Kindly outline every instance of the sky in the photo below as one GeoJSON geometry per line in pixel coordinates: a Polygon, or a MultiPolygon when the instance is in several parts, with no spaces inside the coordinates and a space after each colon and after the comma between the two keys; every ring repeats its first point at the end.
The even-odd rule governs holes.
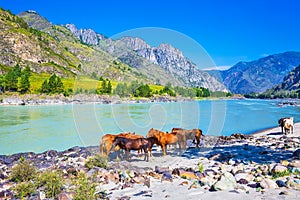
{"type": "Polygon", "coordinates": [[[79,28],[90,28],[109,37],[112,37],[121,33],[132,33],[132,30],[142,30],[146,27],[152,27],[156,30],[164,30],[165,36],[160,38],[154,32],[150,32],[151,38],[143,38],[152,46],[164,42],[174,43],[173,45],[183,51],[185,55],[189,55],[193,58],[197,57],[190,43],[181,40],[180,36],[185,36],[189,41],[193,41],[199,45],[199,48],[206,52],[217,66],[222,67],[232,66],[240,61],[251,61],[268,55],[290,51],[300,51],[300,0],[294,0],[186,0],[182,1],[154,0],[149,1],[135,0],[117,1],[87,0],[83,1],[51,0],[0,0],[0,7],[10,11],[15,14],[28,10],[35,10],[54,24],[62,24],[73,23],[79,28]],[[175,35],[175,38],[169,35],[175,35]]]}

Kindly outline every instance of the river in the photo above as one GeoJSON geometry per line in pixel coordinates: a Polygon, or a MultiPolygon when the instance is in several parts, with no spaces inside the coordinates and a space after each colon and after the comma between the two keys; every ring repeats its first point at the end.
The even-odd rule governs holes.
{"type": "Polygon", "coordinates": [[[114,104],[110,105],[96,104],[90,104],[22,106],[0,106],[0,154],[11,154],[21,152],[41,152],[52,149],[57,150],[64,150],[74,146],[83,146],[98,145],[102,135],[106,133],[116,133],[129,131],[145,135],[151,127],[170,132],[173,127],[180,127],[188,129],[197,128],[202,129],[204,134],[213,135],[229,135],[233,133],[240,133],[249,134],[260,130],[277,126],[277,122],[279,118],[287,116],[293,116],[296,122],[300,121],[300,107],[295,107],[289,106],[283,107],[277,106],[278,100],[206,100],[190,102],[164,103],[126,104],[114,104]]]}

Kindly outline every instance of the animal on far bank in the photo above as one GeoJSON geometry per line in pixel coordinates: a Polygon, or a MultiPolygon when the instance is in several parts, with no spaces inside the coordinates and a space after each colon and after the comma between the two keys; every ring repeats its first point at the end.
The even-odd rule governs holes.
{"type": "Polygon", "coordinates": [[[286,134],[292,133],[293,135],[294,123],[294,118],[292,117],[286,117],[284,118],[280,118],[278,121],[278,123],[281,128],[281,130],[282,134],[288,135],[286,134]]]}

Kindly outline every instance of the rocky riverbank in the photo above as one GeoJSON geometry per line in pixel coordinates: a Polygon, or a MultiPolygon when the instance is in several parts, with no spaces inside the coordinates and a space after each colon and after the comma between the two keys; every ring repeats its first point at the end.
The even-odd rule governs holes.
{"type": "Polygon", "coordinates": [[[192,98],[181,97],[159,96],[160,95],[149,98],[121,98],[117,96],[101,95],[91,95],[79,94],[68,97],[61,95],[51,95],[37,94],[33,94],[19,95],[16,94],[12,95],[4,95],[0,96],[0,105],[48,105],[71,104],[83,104],[87,103],[106,104],[134,103],[139,103],[162,102],[175,102],[192,101],[192,98]]]}
{"type": "MultiPolygon", "coordinates": [[[[0,199],[14,199],[20,190],[18,188],[19,182],[12,178],[18,165],[25,159],[35,167],[38,174],[50,173],[46,171],[52,170],[61,175],[64,180],[56,195],[57,199],[70,199],[78,197],[78,193],[83,192],[80,188],[85,181],[90,184],[87,188],[94,189],[92,193],[97,195],[99,199],[159,199],[163,198],[170,199],[238,199],[242,198],[251,199],[300,199],[300,151],[299,124],[296,124],[294,135],[285,136],[280,133],[278,128],[257,134],[248,136],[240,134],[235,134],[229,137],[203,136],[201,143],[201,148],[190,148],[183,152],[169,150],[167,156],[163,157],[159,148],[154,148],[153,156],[148,163],[143,160],[143,156],[139,157],[133,151],[131,161],[117,161],[113,153],[108,164],[98,156],[98,147],[75,147],[62,152],[51,150],[40,154],[28,153],[17,154],[9,156],[0,155],[0,199]],[[80,183],[73,181],[80,178],[80,174],[84,174],[86,179],[80,183]]],[[[39,178],[31,180],[26,180],[35,184],[32,193],[28,194],[29,199],[50,199],[46,185],[39,185],[39,178]]]]}

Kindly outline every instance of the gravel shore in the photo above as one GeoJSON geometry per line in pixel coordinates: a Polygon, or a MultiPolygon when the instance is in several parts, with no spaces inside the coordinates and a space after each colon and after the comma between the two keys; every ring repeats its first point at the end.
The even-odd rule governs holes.
{"type": "MultiPolygon", "coordinates": [[[[61,171],[66,182],[57,199],[72,199],[76,193],[70,181],[78,172],[83,172],[89,177],[94,177],[94,181],[97,185],[96,193],[101,194],[104,199],[230,199],[300,199],[300,123],[295,124],[294,134],[282,135],[279,127],[262,131],[251,135],[235,134],[227,137],[203,136],[200,148],[191,147],[184,151],[168,149],[168,155],[163,157],[160,149],[156,147],[153,152],[154,157],[151,157],[149,162],[144,162],[143,157],[138,157],[136,152],[132,152],[132,160],[115,160],[115,154],[110,155],[110,160],[106,169],[96,166],[87,168],[86,164],[88,160],[98,154],[98,147],[75,147],[62,152],[48,151],[40,154],[28,153],[17,154],[8,156],[4,155],[0,156],[0,199],[13,199],[15,194],[13,188],[17,183],[9,179],[13,167],[17,165],[21,157],[25,157],[29,161],[41,172],[48,169],[61,171]]],[[[28,199],[46,199],[43,187],[37,189],[28,199]]]]}

